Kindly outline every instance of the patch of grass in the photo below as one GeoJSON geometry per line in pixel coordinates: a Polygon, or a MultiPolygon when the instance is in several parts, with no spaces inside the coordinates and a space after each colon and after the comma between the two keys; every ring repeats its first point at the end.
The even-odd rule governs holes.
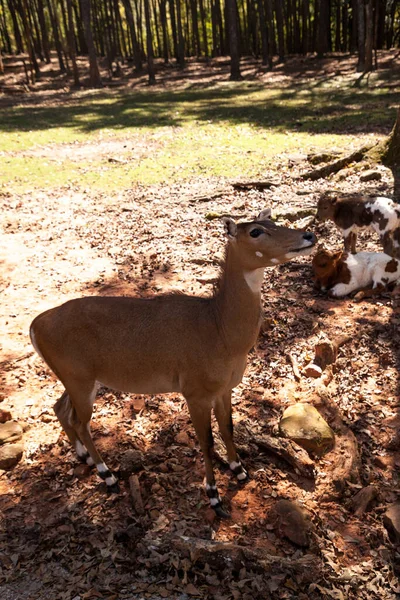
{"type": "MultiPolygon", "coordinates": [[[[137,182],[143,184],[169,182],[190,177],[219,175],[227,177],[256,176],[271,168],[277,155],[289,151],[348,147],[354,145],[354,133],[359,136],[361,145],[364,135],[389,131],[395,119],[396,90],[382,86],[365,89],[350,82],[333,78],[279,87],[269,87],[254,83],[225,83],[205,89],[182,90],[175,92],[142,91],[131,93],[99,92],[69,95],[53,105],[41,104],[21,105],[2,109],[0,120],[0,150],[3,154],[0,185],[19,192],[32,187],[46,188],[70,183],[107,190],[130,187],[137,182]],[[112,142],[121,142],[121,162],[109,162],[106,145],[112,142]],[[74,157],[74,148],[80,149],[84,144],[93,144],[92,152],[74,157]],[[66,152],[62,152],[66,145],[72,146],[66,152]]],[[[116,152],[115,143],[110,151],[111,158],[116,152]]]]}

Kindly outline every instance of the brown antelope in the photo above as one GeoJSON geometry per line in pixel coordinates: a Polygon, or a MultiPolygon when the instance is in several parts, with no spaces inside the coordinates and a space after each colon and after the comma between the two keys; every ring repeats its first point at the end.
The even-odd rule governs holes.
{"type": "Polygon", "coordinates": [[[180,294],[162,295],[145,299],[129,297],[88,297],[72,300],[39,315],[32,323],[30,333],[33,346],[64,385],[65,391],[55,405],[55,413],[81,460],[95,466],[110,491],[118,491],[117,479],[109,470],[94,445],[90,429],[90,421],[97,388],[102,385],[121,391],[141,394],[182,393],[187,402],[190,414],[204,457],[206,477],[206,490],[211,505],[219,516],[230,516],[223,510],[214,477],[211,454],[212,446],[211,414],[214,409],[220,432],[226,446],[230,468],[240,482],[248,478],[234,447],[231,402],[231,390],[242,381],[248,352],[256,342],[261,322],[261,290],[264,268],[288,261],[294,257],[310,253],[317,240],[314,234],[278,226],[269,219],[271,212],[268,208],[255,221],[236,224],[231,218],[224,218],[225,230],[228,236],[225,259],[215,293],[209,297],[196,297],[180,294]]]}

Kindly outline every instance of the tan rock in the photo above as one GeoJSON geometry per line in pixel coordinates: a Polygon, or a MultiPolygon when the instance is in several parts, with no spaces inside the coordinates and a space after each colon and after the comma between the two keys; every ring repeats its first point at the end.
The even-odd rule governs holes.
{"type": "Polygon", "coordinates": [[[294,441],[312,454],[322,455],[334,446],[335,435],[333,431],[315,408],[311,405],[303,403],[298,403],[288,407],[283,414],[279,426],[279,430],[281,435],[294,441]]]}
{"type": "Polygon", "coordinates": [[[9,470],[13,468],[20,461],[22,457],[24,448],[22,444],[16,443],[14,444],[8,443],[0,447],[0,469],[5,470],[9,470]]]}
{"type": "Polygon", "coordinates": [[[399,543],[400,541],[400,502],[397,502],[390,505],[386,511],[383,516],[383,523],[389,533],[389,535],[394,542],[399,543]]]}
{"type": "Polygon", "coordinates": [[[13,421],[8,421],[4,423],[0,423],[0,445],[15,442],[21,439],[23,434],[23,430],[21,426],[17,422],[13,421]]]}

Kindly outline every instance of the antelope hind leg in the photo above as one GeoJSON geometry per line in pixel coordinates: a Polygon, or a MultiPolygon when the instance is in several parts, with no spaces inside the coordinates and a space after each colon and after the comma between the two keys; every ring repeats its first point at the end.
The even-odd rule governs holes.
{"type": "Polygon", "coordinates": [[[90,467],[94,465],[89,453],[86,448],[82,443],[73,425],[73,408],[71,404],[69,396],[66,389],[54,406],[54,411],[62,427],[74,448],[80,461],[89,465],[90,467]]]}
{"type": "Polygon", "coordinates": [[[90,465],[95,465],[100,478],[106,482],[108,492],[119,492],[118,481],[108,468],[101,457],[94,444],[90,429],[90,420],[92,415],[93,403],[96,392],[96,386],[93,384],[87,384],[80,382],[73,382],[60,399],[60,405],[55,407],[57,416],[61,423],[69,438],[75,447],[80,458],[90,465]]]}

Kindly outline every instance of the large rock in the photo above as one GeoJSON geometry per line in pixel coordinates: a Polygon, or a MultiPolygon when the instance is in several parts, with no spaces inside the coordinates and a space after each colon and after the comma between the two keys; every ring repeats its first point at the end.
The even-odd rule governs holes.
{"type": "Polygon", "coordinates": [[[23,430],[21,426],[16,422],[12,421],[9,421],[4,423],[0,423],[0,445],[15,442],[21,439],[23,434],[23,430]]]}
{"type": "Polygon", "coordinates": [[[8,443],[0,447],[0,470],[9,470],[13,468],[21,459],[23,454],[24,445],[18,443],[14,444],[8,444],[8,443]]]}
{"type": "Polygon", "coordinates": [[[329,450],[333,448],[335,439],[333,431],[315,408],[311,405],[303,403],[298,403],[288,407],[284,412],[279,424],[279,428],[281,435],[294,441],[309,452],[320,456],[329,450]]]}

